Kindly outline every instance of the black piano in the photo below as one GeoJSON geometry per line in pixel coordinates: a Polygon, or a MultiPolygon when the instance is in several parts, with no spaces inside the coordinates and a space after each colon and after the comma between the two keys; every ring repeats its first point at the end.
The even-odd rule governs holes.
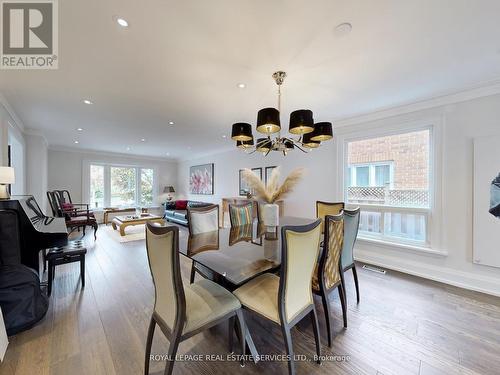
{"type": "MultiPolygon", "coordinates": [[[[55,247],[68,245],[68,234],[64,218],[48,217],[43,212],[33,196],[18,196],[8,200],[0,200],[0,210],[14,211],[17,213],[20,236],[20,253],[18,256],[21,264],[25,265],[39,272],[39,256],[40,250],[55,247]]],[[[5,249],[0,248],[0,255],[4,255],[5,249]]],[[[8,256],[14,258],[15,254],[9,254],[8,256]]]]}
{"type": "Polygon", "coordinates": [[[48,297],[40,286],[39,264],[40,250],[55,247],[65,246],[68,242],[68,235],[64,218],[46,217],[33,196],[22,196],[7,200],[0,200],[0,303],[8,335],[12,335],[30,328],[44,317],[48,307],[48,297]]]}

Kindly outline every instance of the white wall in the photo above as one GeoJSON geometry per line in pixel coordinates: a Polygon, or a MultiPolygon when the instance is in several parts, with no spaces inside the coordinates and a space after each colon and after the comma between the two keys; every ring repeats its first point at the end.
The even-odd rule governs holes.
{"type": "Polygon", "coordinates": [[[47,200],[46,195],[47,187],[48,155],[48,147],[46,139],[43,136],[34,134],[25,134],[26,150],[26,193],[34,196],[41,208],[47,213],[49,212],[47,209],[47,200]]]}
{"type": "MultiPolygon", "coordinates": [[[[487,97],[421,110],[395,116],[391,115],[375,121],[359,121],[352,119],[336,130],[344,136],[351,132],[379,128],[429,119],[439,119],[442,143],[437,145],[441,158],[436,170],[441,172],[437,177],[441,192],[437,200],[440,204],[441,218],[434,223],[439,240],[434,242],[443,255],[431,254],[405,248],[392,247],[359,241],[356,250],[357,258],[371,263],[459,286],[494,294],[500,296],[500,269],[472,263],[472,193],[473,161],[473,137],[500,135],[500,94],[487,97]]],[[[282,165],[284,174],[297,166],[307,167],[307,178],[286,201],[286,215],[313,217],[315,212],[314,204],[315,200],[342,200],[339,181],[342,177],[337,165],[339,144],[331,141],[307,156],[297,152],[288,156],[271,155],[265,158],[260,155],[246,155],[236,150],[178,163],[178,176],[179,196],[205,201],[220,203],[220,197],[238,196],[238,170],[245,167],[263,167],[267,165],[282,165]],[[215,162],[215,194],[211,196],[188,195],[188,182],[189,166],[215,162]]],[[[404,113],[406,108],[400,108],[400,113],[404,113]]],[[[415,108],[409,105],[408,110],[415,108]]]]}
{"type": "Polygon", "coordinates": [[[8,142],[11,147],[11,164],[15,171],[15,183],[11,185],[11,195],[24,195],[26,192],[25,170],[26,168],[25,162],[26,156],[26,149],[25,145],[24,136],[13,131],[9,131],[8,142]]]}
{"type": "Polygon", "coordinates": [[[65,189],[69,190],[74,202],[81,202],[87,199],[87,195],[83,191],[84,184],[82,178],[84,174],[83,167],[85,162],[90,162],[111,163],[128,165],[149,166],[155,168],[158,174],[156,182],[156,189],[161,194],[165,185],[175,185],[177,180],[177,166],[175,162],[159,159],[135,157],[109,153],[87,152],[83,152],[68,150],[49,149],[48,156],[48,190],[65,189]]]}

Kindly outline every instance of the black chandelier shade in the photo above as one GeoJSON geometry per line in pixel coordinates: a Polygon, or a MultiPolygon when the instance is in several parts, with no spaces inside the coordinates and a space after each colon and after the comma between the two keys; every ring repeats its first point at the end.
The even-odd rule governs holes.
{"type": "Polygon", "coordinates": [[[245,149],[250,148],[254,145],[254,141],[252,136],[252,139],[248,141],[236,141],[236,145],[238,148],[245,149]]]}
{"type": "Polygon", "coordinates": [[[231,137],[233,140],[240,141],[249,141],[253,139],[251,125],[247,123],[236,123],[232,125],[232,132],[231,137]]]}
{"type": "Polygon", "coordinates": [[[257,138],[256,150],[260,152],[265,152],[269,151],[272,147],[272,142],[270,139],[266,138],[259,138],[258,140],[257,138]]]}
{"type": "Polygon", "coordinates": [[[311,132],[311,133],[304,134],[302,138],[302,144],[304,147],[311,148],[315,148],[319,147],[321,142],[319,141],[315,141],[311,139],[314,134],[314,133],[311,132]]]}
{"type": "Polygon", "coordinates": [[[256,129],[258,132],[269,135],[277,132],[281,130],[280,119],[280,114],[278,110],[274,108],[265,108],[258,111],[256,129]]]}
{"type": "Polygon", "coordinates": [[[332,123],[328,122],[319,122],[314,125],[314,130],[312,134],[311,139],[313,141],[324,141],[329,140],[333,138],[333,132],[332,123]]]}
{"type": "Polygon", "coordinates": [[[290,114],[289,131],[292,134],[300,135],[310,133],[314,131],[314,127],[313,114],[311,110],[307,110],[301,109],[303,110],[298,110],[294,111],[290,114]]]}

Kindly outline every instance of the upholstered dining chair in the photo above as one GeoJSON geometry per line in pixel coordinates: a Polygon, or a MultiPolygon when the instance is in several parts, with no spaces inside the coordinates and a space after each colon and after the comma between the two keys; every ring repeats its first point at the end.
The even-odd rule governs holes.
{"type": "Polygon", "coordinates": [[[282,244],[281,255],[281,269],[280,276],[268,273],[256,277],[233,292],[239,299],[244,308],[250,310],[271,321],[281,326],[287,354],[289,355],[288,366],[289,374],[295,374],[294,354],[291,335],[291,329],[306,316],[310,317],[312,321],[318,358],[320,364],[321,347],[317,317],[312,292],[312,279],[319,253],[320,237],[320,219],[309,225],[299,226],[284,226],[281,231],[282,244]]]}
{"type": "Polygon", "coordinates": [[[314,293],[321,296],[324,311],[327,330],[328,342],[328,346],[332,347],[332,329],[333,323],[331,320],[331,308],[329,302],[329,296],[336,288],[338,291],[342,309],[344,327],[347,327],[347,316],[345,294],[343,279],[343,271],[341,265],[341,255],[343,246],[344,226],[343,213],[334,216],[328,214],[325,219],[324,244],[322,254],[321,252],[319,263],[313,276],[312,285],[314,293]]]}
{"type": "MultiPolygon", "coordinates": [[[[195,283],[184,286],[181,277],[179,254],[179,228],[175,226],[159,226],[147,222],[146,233],[146,244],[148,260],[155,291],[155,298],[154,307],[148,331],[146,345],[144,375],[149,374],[149,363],[153,337],[156,325],[158,325],[169,341],[168,357],[164,374],[172,374],[175,358],[179,343],[209,328],[228,320],[234,325],[235,318],[238,318],[242,354],[245,350],[245,324],[239,300],[231,293],[219,285],[207,279],[203,279],[195,283]]],[[[232,344],[232,331],[231,327],[230,332],[230,347],[232,344]]],[[[243,354],[239,363],[243,366],[243,354]]]]}
{"type": "MultiPolygon", "coordinates": [[[[240,226],[250,224],[252,224],[253,220],[253,210],[254,202],[246,202],[239,204],[230,204],[229,207],[230,219],[231,227],[240,226]]],[[[258,207],[257,205],[254,206],[258,207]]]]}
{"type": "MultiPolygon", "coordinates": [[[[208,205],[210,206],[196,207],[187,207],[188,222],[189,236],[209,232],[218,231],[219,227],[219,205],[208,205]]],[[[190,282],[193,283],[195,278],[196,272],[205,278],[210,279],[214,278],[213,272],[208,268],[197,262],[193,261],[191,269],[190,282]]]]}
{"type": "Polygon", "coordinates": [[[344,202],[334,202],[316,201],[316,217],[322,220],[321,227],[321,232],[324,233],[324,221],[326,215],[337,215],[343,211],[344,207],[344,202]]]}
{"type": "MultiPolygon", "coordinates": [[[[358,304],[360,300],[358,276],[353,256],[353,250],[358,233],[360,218],[360,207],[350,210],[345,208],[343,212],[344,216],[344,239],[341,259],[342,271],[345,272],[350,269],[352,269],[355,284],[357,300],[358,304]]],[[[344,284],[344,291],[345,289],[345,282],[344,284]]]]}

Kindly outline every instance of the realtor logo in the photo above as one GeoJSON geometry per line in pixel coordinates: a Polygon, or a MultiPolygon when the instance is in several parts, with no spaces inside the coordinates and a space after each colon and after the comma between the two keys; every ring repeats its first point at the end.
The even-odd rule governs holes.
{"type": "Polygon", "coordinates": [[[0,69],[58,69],[58,23],[57,0],[0,0],[1,40],[0,69]]]}

